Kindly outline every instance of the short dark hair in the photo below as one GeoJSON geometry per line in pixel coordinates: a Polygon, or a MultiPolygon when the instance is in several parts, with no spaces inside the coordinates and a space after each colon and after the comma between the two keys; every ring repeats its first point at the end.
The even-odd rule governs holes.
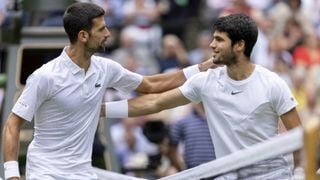
{"type": "Polygon", "coordinates": [[[69,6],[66,10],[63,17],[63,23],[65,31],[66,32],[71,43],[74,43],[77,39],[78,33],[82,30],[90,31],[93,25],[92,20],[93,19],[97,17],[103,16],[106,12],[101,7],[92,3],[83,3],[77,2],[79,3],[74,3],[69,6]]]}
{"type": "Polygon", "coordinates": [[[250,57],[253,48],[257,40],[258,34],[258,30],[255,22],[248,15],[241,13],[237,13],[239,14],[233,14],[226,16],[220,18],[214,23],[213,28],[214,31],[225,32],[231,40],[233,45],[237,42],[241,41],[242,39],[245,43],[245,49],[244,54],[248,57],[250,57]]]}

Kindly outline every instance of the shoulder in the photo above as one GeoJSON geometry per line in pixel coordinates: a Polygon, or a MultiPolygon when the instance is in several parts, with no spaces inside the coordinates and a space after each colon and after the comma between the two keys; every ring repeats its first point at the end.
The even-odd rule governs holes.
{"type": "Polygon", "coordinates": [[[96,68],[100,69],[101,68],[106,70],[109,69],[118,69],[123,67],[120,64],[109,58],[93,55],[91,58],[91,63],[93,64],[90,64],[96,68]]]}
{"type": "Polygon", "coordinates": [[[208,88],[209,86],[206,85],[210,84],[214,84],[224,73],[224,67],[217,67],[219,68],[212,69],[206,70],[208,71],[198,73],[189,78],[184,85],[184,87],[193,88],[191,89],[195,88],[200,90],[204,87],[208,88]]]}
{"type": "Polygon", "coordinates": [[[225,69],[225,67],[219,67],[212,69],[208,69],[207,71],[198,73],[194,75],[190,78],[191,80],[191,78],[197,81],[200,80],[202,80],[204,82],[203,80],[214,79],[218,78],[220,75],[224,73],[225,69]]]}
{"type": "Polygon", "coordinates": [[[33,77],[44,80],[46,79],[47,80],[51,78],[56,68],[54,68],[58,65],[56,64],[59,63],[57,59],[54,59],[44,64],[39,68],[34,71],[30,76],[31,77],[33,77]]]}
{"type": "Polygon", "coordinates": [[[274,72],[266,68],[259,65],[256,65],[256,70],[255,70],[260,78],[263,79],[270,81],[272,81],[276,79],[280,79],[280,77],[274,72]]]}
{"type": "Polygon", "coordinates": [[[60,74],[55,72],[55,67],[58,62],[54,59],[44,64],[39,68],[35,70],[32,74],[29,75],[26,81],[26,86],[43,90],[47,90],[52,89],[52,85],[54,84],[55,74],[60,74]]]}
{"type": "Polygon", "coordinates": [[[108,58],[95,55],[94,54],[91,58],[91,65],[93,65],[98,66],[103,64],[107,65],[113,63],[111,62],[112,60],[108,58]]]}
{"type": "Polygon", "coordinates": [[[273,72],[270,70],[259,65],[256,65],[256,71],[258,75],[260,81],[265,84],[265,86],[269,87],[280,88],[284,85],[286,85],[285,81],[280,77],[277,73],[273,72]]]}

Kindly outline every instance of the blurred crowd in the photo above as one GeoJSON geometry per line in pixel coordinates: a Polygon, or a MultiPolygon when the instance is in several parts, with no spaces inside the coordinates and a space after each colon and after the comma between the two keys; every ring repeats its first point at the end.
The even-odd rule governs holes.
{"type": "MultiPolygon", "coordinates": [[[[265,0],[261,1],[253,0],[122,0],[90,0],[106,9],[105,19],[112,36],[108,41],[108,49],[100,55],[118,62],[131,71],[145,75],[173,71],[190,65],[199,63],[209,58],[211,54],[210,43],[212,39],[212,24],[218,17],[233,13],[245,13],[251,16],[257,23],[259,30],[258,40],[253,52],[252,61],[265,67],[279,74],[289,85],[299,104],[298,109],[303,123],[313,118],[320,117],[320,0],[265,0]]],[[[172,128],[180,121],[195,111],[195,106],[189,105],[144,117],[115,120],[111,128],[111,132],[119,161],[124,172],[136,176],[146,176],[146,171],[141,170],[154,170],[148,176],[160,177],[172,174],[187,167],[183,158],[185,148],[183,144],[178,147],[178,160],[181,166],[174,166],[172,153],[170,149],[172,142],[172,128]]],[[[63,11],[57,11],[44,14],[38,18],[37,22],[28,21],[28,12],[24,12],[25,18],[24,26],[61,26],[63,11]]],[[[0,0],[0,25],[4,27],[10,25],[10,13],[16,6],[12,0],[0,0]]],[[[111,89],[106,92],[105,101],[123,99],[136,94],[124,95],[111,89]]]]}

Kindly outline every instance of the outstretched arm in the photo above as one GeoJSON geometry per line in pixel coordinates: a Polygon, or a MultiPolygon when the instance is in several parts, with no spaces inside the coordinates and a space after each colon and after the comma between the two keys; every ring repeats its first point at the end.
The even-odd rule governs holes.
{"type": "Polygon", "coordinates": [[[20,130],[25,121],[25,120],[13,113],[12,112],[9,116],[7,121],[4,127],[3,134],[3,148],[5,167],[5,174],[6,178],[12,177],[12,179],[19,178],[19,172],[17,160],[18,158],[19,144],[19,140],[20,130]]]}
{"type": "Polygon", "coordinates": [[[109,102],[105,103],[102,107],[102,111],[106,117],[115,118],[134,117],[139,116],[156,113],[166,109],[168,109],[183,105],[190,103],[190,100],[184,97],[180,90],[178,88],[159,94],[149,94],[136,97],[129,100],[125,100],[116,102],[109,102]]]}
{"type": "Polygon", "coordinates": [[[150,94],[137,97],[129,100],[128,103],[128,113],[129,117],[132,117],[144,115],[156,113],[166,109],[170,109],[179,106],[184,105],[190,103],[190,102],[191,101],[184,97],[180,90],[178,88],[159,94],[150,94]]]}
{"type": "Polygon", "coordinates": [[[160,93],[178,87],[184,83],[188,78],[197,73],[200,72],[208,70],[210,68],[214,68],[218,66],[219,65],[214,64],[212,58],[208,59],[208,60],[201,63],[197,65],[190,66],[179,71],[172,73],[165,73],[149,76],[144,76],[142,83],[140,84],[136,90],[137,92],[142,94],[155,93],[160,93]]]}

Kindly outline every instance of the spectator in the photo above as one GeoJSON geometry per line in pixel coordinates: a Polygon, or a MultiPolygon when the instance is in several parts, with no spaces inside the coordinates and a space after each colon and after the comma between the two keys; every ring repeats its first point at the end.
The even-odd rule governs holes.
{"type": "Polygon", "coordinates": [[[288,20],[293,18],[302,28],[304,33],[307,33],[313,30],[312,20],[310,14],[302,8],[302,0],[285,0],[283,1],[279,1],[272,7],[270,9],[267,14],[268,18],[271,18],[274,23],[274,27],[270,33],[271,36],[277,36],[285,31],[285,27],[288,20]]]}
{"type": "Polygon", "coordinates": [[[170,34],[163,36],[162,43],[162,50],[160,55],[158,58],[158,60],[160,68],[160,72],[165,72],[171,70],[175,70],[180,69],[188,65],[188,55],[186,49],[185,49],[183,44],[179,38],[176,35],[170,34]]]}
{"type": "Polygon", "coordinates": [[[158,150],[159,153],[149,156],[149,166],[148,164],[149,169],[153,170],[154,171],[153,176],[153,178],[159,178],[167,176],[177,172],[175,170],[171,164],[168,156],[169,150],[169,130],[167,124],[165,123],[161,120],[148,120],[143,126],[143,133],[149,141],[157,145],[159,152],[158,150]]]}
{"type": "Polygon", "coordinates": [[[193,111],[189,115],[173,124],[170,129],[170,159],[173,166],[179,171],[186,169],[192,168],[201,164],[207,162],[211,161],[215,159],[214,148],[211,138],[209,130],[208,125],[202,103],[197,104],[193,103],[193,111]],[[183,151],[181,153],[178,148],[182,146],[183,151]],[[183,159],[181,163],[181,154],[183,154],[183,159]]]}
{"type": "Polygon", "coordinates": [[[194,35],[188,36],[192,32],[194,32],[194,27],[195,29],[199,26],[197,24],[198,20],[201,1],[197,0],[157,0],[158,13],[160,13],[161,21],[161,26],[163,30],[163,34],[165,35],[169,34],[173,34],[177,36],[186,43],[187,48],[188,47],[190,39],[193,39],[194,35]]]}
{"type": "Polygon", "coordinates": [[[154,54],[149,51],[146,47],[137,45],[135,41],[135,37],[136,35],[129,31],[125,29],[121,31],[120,36],[120,47],[116,49],[111,53],[111,57],[118,62],[124,66],[129,67],[124,64],[132,63],[130,64],[135,64],[135,68],[131,70],[140,74],[148,75],[155,74],[159,72],[159,66],[154,54]]]}
{"type": "Polygon", "coordinates": [[[156,3],[152,0],[133,0],[131,1],[126,1],[123,8],[125,24],[125,29],[135,34],[134,38],[136,43],[141,46],[148,49],[154,53],[159,52],[160,48],[160,43],[162,34],[162,30],[158,22],[160,16],[156,8],[156,3]]]}
{"type": "Polygon", "coordinates": [[[105,19],[108,26],[114,29],[121,29],[124,25],[124,14],[123,7],[125,3],[128,0],[92,0],[92,2],[100,6],[105,10],[106,14],[105,19]]]}
{"type": "Polygon", "coordinates": [[[197,44],[196,48],[193,49],[189,51],[188,55],[188,59],[190,64],[196,64],[205,60],[209,58],[211,51],[209,47],[208,48],[208,44],[210,44],[211,40],[211,33],[208,31],[202,31],[197,34],[197,40],[196,44],[197,44]]]}
{"type": "Polygon", "coordinates": [[[10,17],[7,10],[8,0],[0,0],[0,27],[5,27],[9,25],[10,21],[10,17]]]}
{"type": "Polygon", "coordinates": [[[124,118],[117,123],[111,126],[111,133],[112,139],[119,162],[123,173],[135,176],[139,176],[143,175],[133,170],[142,170],[140,171],[146,170],[149,163],[148,156],[156,154],[159,152],[157,146],[154,144],[149,142],[147,138],[143,134],[140,122],[141,122],[142,118],[124,118]]]}
{"type": "Polygon", "coordinates": [[[316,32],[312,32],[308,34],[305,37],[303,44],[300,45],[296,47],[293,51],[293,61],[295,65],[302,65],[307,67],[308,68],[315,65],[320,65],[320,39],[317,35],[316,32]]]}

